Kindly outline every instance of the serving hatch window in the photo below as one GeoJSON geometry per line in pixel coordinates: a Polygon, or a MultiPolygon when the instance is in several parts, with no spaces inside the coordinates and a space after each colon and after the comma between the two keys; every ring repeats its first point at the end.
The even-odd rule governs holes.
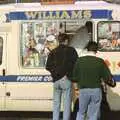
{"type": "Polygon", "coordinates": [[[120,51],[120,22],[116,21],[101,21],[103,22],[99,22],[98,25],[98,36],[99,50],[104,51],[120,51]]]}
{"type": "MultiPolygon", "coordinates": [[[[28,68],[35,68],[39,67],[44,68],[45,66],[48,55],[51,50],[58,46],[59,42],[58,39],[58,35],[61,33],[65,33],[67,34],[69,39],[68,44],[73,46],[74,47],[78,46],[78,43],[79,45],[81,40],[83,45],[83,38],[80,39],[78,35],[79,35],[80,28],[81,28],[85,25],[85,21],[84,24],[82,21],[68,20],[67,21],[63,20],[54,20],[50,21],[44,20],[43,21],[35,22],[23,22],[21,25],[21,51],[21,62],[23,67],[28,68]],[[77,38],[75,37],[76,35],[77,37],[77,38]],[[75,41],[77,42],[74,42],[75,41]]],[[[81,33],[82,35],[83,33],[83,29],[81,33]]],[[[85,35],[86,37],[86,32],[85,35]]],[[[83,46],[82,44],[81,46],[83,46]]]]}

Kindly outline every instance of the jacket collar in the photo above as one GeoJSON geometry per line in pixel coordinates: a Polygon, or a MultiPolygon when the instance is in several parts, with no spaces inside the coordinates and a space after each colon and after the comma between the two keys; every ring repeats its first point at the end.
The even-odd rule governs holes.
{"type": "Polygon", "coordinates": [[[81,53],[80,57],[87,56],[96,56],[96,54],[92,51],[83,50],[81,53]]]}

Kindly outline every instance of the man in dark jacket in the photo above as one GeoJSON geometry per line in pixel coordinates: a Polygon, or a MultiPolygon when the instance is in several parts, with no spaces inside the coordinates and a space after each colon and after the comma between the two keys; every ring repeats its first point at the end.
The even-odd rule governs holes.
{"type": "Polygon", "coordinates": [[[59,120],[60,118],[60,113],[61,99],[62,93],[64,96],[63,100],[64,105],[63,120],[70,120],[71,106],[71,95],[72,97],[71,90],[72,84],[69,78],[72,74],[72,71],[75,63],[78,56],[76,50],[74,48],[70,47],[67,45],[68,43],[69,38],[68,38],[67,34],[60,34],[58,37],[59,42],[59,46],[50,52],[50,53],[47,60],[46,67],[47,70],[50,71],[51,75],[53,79],[54,85],[54,94],[53,99],[54,97],[53,106],[53,120],[59,120]]]}

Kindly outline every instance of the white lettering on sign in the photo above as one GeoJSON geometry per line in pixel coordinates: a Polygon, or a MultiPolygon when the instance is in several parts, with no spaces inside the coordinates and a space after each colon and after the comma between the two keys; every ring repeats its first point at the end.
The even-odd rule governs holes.
{"type": "Polygon", "coordinates": [[[25,12],[25,14],[28,20],[29,19],[79,19],[88,18],[88,19],[92,17],[91,11],[89,10],[77,10],[73,11],[31,11],[25,12]]]}
{"type": "Polygon", "coordinates": [[[18,76],[17,79],[17,81],[22,82],[33,82],[31,81],[36,82],[48,82],[52,81],[52,77],[50,76],[18,76]]]}

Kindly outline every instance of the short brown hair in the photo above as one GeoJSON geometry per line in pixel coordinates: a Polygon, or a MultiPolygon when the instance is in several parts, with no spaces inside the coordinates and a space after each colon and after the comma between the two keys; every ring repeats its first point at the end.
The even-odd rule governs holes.
{"type": "Polygon", "coordinates": [[[94,41],[89,41],[85,48],[89,51],[92,51],[97,52],[98,48],[98,43],[97,43],[94,41]]]}
{"type": "Polygon", "coordinates": [[[69,40],[69,36],[68,35],[64,33],[60,33],[58,36],[58,39],[59,43],[63,43],[67,40],[69,40]]]}

